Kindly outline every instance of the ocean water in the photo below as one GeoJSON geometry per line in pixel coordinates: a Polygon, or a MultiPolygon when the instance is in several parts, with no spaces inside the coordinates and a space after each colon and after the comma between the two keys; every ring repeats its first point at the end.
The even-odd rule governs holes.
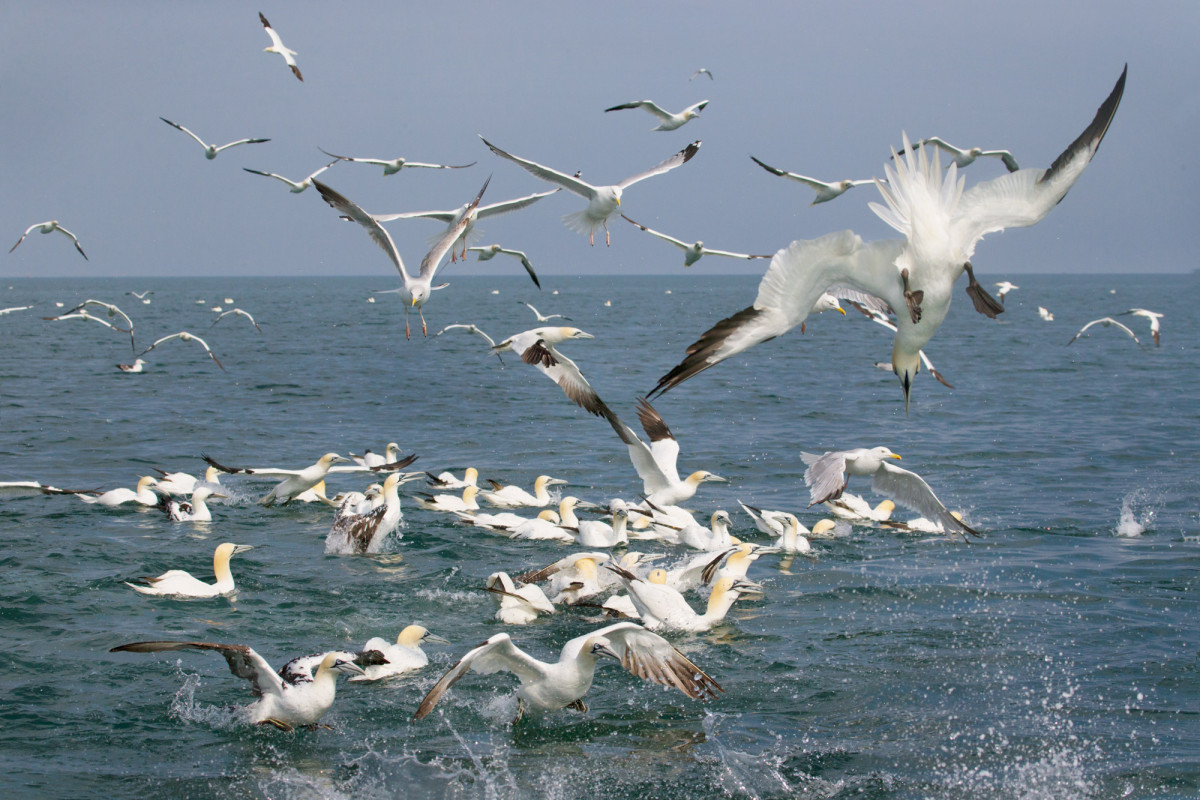
{"type": "MultiPolygon", "coordinates": [[[[926,353],[956,388],[919,376],[907,417],[895,377],[871,365],[890,354],[890,335],[856,314],[830,314],[711,370],[654,401],[681,445],[680,470],[711,469],[730,483],[705,485],[689,505],[704,513],[729,509],[738,536],[761,541],[736,502],[795,511],[811,526],[799,452],[887,445],[986,537],[971,543],[870,529],[815,543],[813,558],[762,557],[749,572],[766,594],[741,600],[718,629],[670,638],[726,690],[706,704],[603,665],[587,698],[590,711],[530,715],[513,726],[515,677],[467,675],[421,723],[411,717],[425,691],[468,649],[503,628],[482,585],[489,572],[547,565],[571,548],[496,538],[405,502],[403,537],[379,557],[327,556],[322,550],[333,512],[321,506],[262,509],[253,503],[271,484],[227,477],[233,495],[208,524],[169,523],[155,512],[101,509],[64,496],[0,500],[5,544],[0,602],[0,797],[563,798],[642,796],[660,798],[1194,798],[1200,790],[1200,503],[1200,361],[1196,275],[1178,276],[1021,276],[1000,320],[979,317],[961,293],[926,353]],[[391,637],[414,620],[453,643],[429,646],[430,667],[385,685],[341,684],[326,728],[289,733],[237,724],[228,708],[252,698],[214,653],[109,654],[111,646],[145,638],[247,643],[277,666],[294,656],[391,637]],[[224,540],[256,546],[233,560],[237,598],[187,602],[138,596],[120,581],[179,567],[210,578],[212,547],[224,540]],[[1154,348],[1143,320],[1127,318],[1145,347],[1108,328],[1065,346],[1083,322],[1136,306],[1164,311],[1162,347],[1154,348]]],[[[502,366],[470,333],[431,334],[450,322],[474,322],[497,339],[536,325],[520,300],[566,315],[597,338],[564,346],[608,404],[632,424],[635,404],[705,328],[753,301],[757,278],[546,278],[542,293],[517,278],[456,278],[425,307],[431,336],[404,340],[402,307],[377,279],[20,280],[0,289],[0,307],[37,302],[35,310],[0,317],[0,480],[36,480],[74,489],[130,486],[154,468],[203,472],[202,451],[229,465],[303,467],[326,451],[357,452],[396,441],[428,471],[476,466],[484,477],[528,486],[542,472],[569,480],[566,492],[600,503],[641,491],[625,449],[605,422],[576,409],[545,377],[508,356],[502,366]],[[222,372],[196,346],[174,340],[151,353],[145,375],[122,375],[113,366],[132,357],[128,338],[93,324],[38,319],[89,297],[118,303],[133,317],[139,345],[184,328],[206,338],[228,371],[222,372]],[[264,332],[233,316],[210,327],[226,296],[255,315],[264,332]],[[146,306],[124,292],[155,290],[146,306]]],[[[509,633],[532,655],[551,660],[566,640],[603,623],[591,609],[569,609],[509,633]]],[[[361,489],[366,479],[342,476],[329,489],[361,489]]]]}

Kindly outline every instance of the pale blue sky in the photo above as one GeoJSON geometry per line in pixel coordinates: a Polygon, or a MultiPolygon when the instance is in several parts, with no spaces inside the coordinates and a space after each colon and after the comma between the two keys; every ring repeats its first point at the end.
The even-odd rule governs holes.
{"type": "MultiPolygon", "coordinates": [[[[1036,272],[1180,272],[1197,268],[1193,138],[1200,128],[1199,3],[1009,3],[999,15],[994,4],[934,3],[445,3],[267,2],[260,3],[6,3],[0,13],[0,145],[5,191],[0,199],[0,239],[8,248],[31,223],[55,218],[78,235],[91,260],[84,263],[65,238],[34,236],[3,261],[8,276],[366,274],[391,282],[395,270],[360,230],[339,221],[314,191],[292,196],[283,184],[241,171],[244,166],[301,178],[325,162],[318,145],[338,154],[477,164],[461,171],[408,170],[385,179],[376,167],[339,163],[322,179],[375,213],[453,208],[471,198],[491,173],[486,202],[537,192],[546,185],[487,151],[477,134],[511,152],[599,183],[614,182],[657,163],[697,138],[704,144],[690,164],[629,189],[622,208],[633,218],[672,235],[722,249],[770,253],[796,240],[850,227],[869,240],[892,234],[865,206],[878,192],[867,186],[811,209],[809,190],[761,171],[748,157],[828,180],[877,176],[903,129],[913,137],[939,135],[962,146],[1009,147],[1023,166],[1045,166],[1085,128],[1127,61],[1130,76],[1122,105],[1096,160],[1062,204],[1038,226],[990,237],[976,249],[976,268],[992,276],[1036,272]],[[602,113],[607,106],[648,97],[673,110],[708,98],[703,116],[674,132],[649,132],[655,121],[641,110],[602,113]],[[210,141],[269,136],[271,143],[233,148],[209,162],[193,141],[158,120],[173,119],[210,141]],[[267,46],[260,9],[297,55],[306,82],[299,83],[267,46]],[[703,65],[716,79],[688,77],[703,65]]],[[[559,217],[582,208],[583,200],[562,192],[522,212],[483,223],[481,242],[525,249],[541,274],[680,273],[682,253],[614,218],[609,249],[565,229],[559,217]]],[[[408,265],[417,266],[438,223],[417,219],[388,224],[408,265]]],[[[690,271],[762,274],[766,263],[707,258],[690,271]]],[[[980,162],[968,169],[968,183],[1001,174],[1001,164],[980,162]]],[[[514,261],[456,269],[519,271],[514,261]]]]}

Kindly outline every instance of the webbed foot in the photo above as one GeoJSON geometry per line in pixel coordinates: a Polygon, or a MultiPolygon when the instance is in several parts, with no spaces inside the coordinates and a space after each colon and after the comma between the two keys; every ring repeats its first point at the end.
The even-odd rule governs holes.
{"type": "Polygon", "coordinates": [[[998,314],[1005,311],[1004,306],[988,293],[976,280],[970,262],[964,262],[964,269],[968,276],[969,281],[966,291],[971,298],[976,311],[994,320],[998,314]]]}
{"type": "Polygon", "coordinates": [[[588,707],[582,698],[580,698],[567,705],[567,707],[572,709],[581,713],[587,713],[588,707]]]}
{"type": "Polygon", "coordinates": [[[294,731],[294,727],[280,720],[273,718],[268,718],[260,721],[258,724],[263,725],[271,725],[283,731],[288,732],[294,731]]]}
{"type": "Polygon", "coordinates": [[[923,290],[911,290],[909,284],[909,273],[907,269],[901,270],[901,276],[903,284],[903,292],[913,324],[919,323],[922,315],[921,303],[923,300],[923,290]]]}

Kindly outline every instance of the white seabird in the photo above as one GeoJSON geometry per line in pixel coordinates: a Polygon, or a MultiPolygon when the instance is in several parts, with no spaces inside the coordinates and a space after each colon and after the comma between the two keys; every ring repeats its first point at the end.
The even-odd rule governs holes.
{"type": "MultiPolygon", "coordinates": [[[[873,322],[895,333],[899,327],[888,316],[886,312],[875,308],[871,308],[851,299],[848,303],[873,322]]],[[[925,353],[923,348],[918,353],[921,363],[938,382],[951,389],[956,388],[945,377],[941,372],[936,369],[925,353]]],[[[881,362],[875,365],[894,372],[894,366],[890,361],[885,363],[881,362]]]]}
{"type": "Polygon", "coordinates": [[[118,363],[116,366],[119,370],[125,373],[136,374],[142,373],[147,362],[144,359],[136,358],[133,363],[128,364],[122,363],[118,363]]]}
{"type": "Polygon", "coordinates": [[[746,260],[771,258],[771,255],[753,255],[713,249],[706,247],[702,241],[697,241],[690,243],[684,241],[649,228],[623,214],[622,218],[649,234],[672,244],[684,251],[684,266],[688,268],[705,255],[721,256],[746,260]]]}
{"type": "Polygon", "coordinates": [[[1052,312],[1048,311],[1045,307],[1039,306],[1038,309],[1038,313],[1041,319],[1045,321],[1054,321],[1054,316],[1052,312]]]}
{"type": "MultiPolygon", "coordinates": [[[[1006,150],[984,150],[978,146],[967,149],[959,148],[936,136],[925,138],[917,142],[914,146],[934,145],[950,155],[953,162],[958,168],[963,168],[971,164],[979,157],[993,157],[1000,158],[1009,172],[1015,172],[1021,169],[1010,151],[1006,150]]],[[[903,154],[905,150],[900,150],[898,155],[903,154]]]]}
{"type": "Polygon", "coordinates": [[[628,537],[626,527],[628,516],[628,511],[624,502],[615,499],[610,506],[612,521],[611,525],[599,520],[580,520],[575,527],[575,541],[579,546],[593,548],[609,548],[628,544],[628,537]]]}
{"type": "Polygon", "coordinates": [[[517,576],[518,581],[529,584],[535,584],[549,579],[550,583],[547,592],[553,603],[574,605],[599,595],[606,586],[597,567],[609,561],[612,557],[606,552],[582,552],[570,555],[558,560],[546,567],[517,576]]]}
{"type": "Polygon", "coordinates": [[[721,686],[664,639],[634,623],[622,622],[571,639],[564,645],[557,663],[546,663],[533,658],[515,646],[507,634],[496,634],[481,645],[469,651],[444,675],[422,701],[413,718],[418,720],[428,715],[448,689],[469,671],[485,674],[503,670],[512,672],[520,678],[518,720],[527,705],[544,710],[556,710],[566,707],[585,712],[584,696],[591,687],[598,659],[603,656],[615,659],[628,671],[641,678],[679,689],[692,699],[715,697],[721,686]]]}
{"type": "Polygon", "coordinates": [[[325,454],[312,465],[301,470],[293,471],[282,481],[258,501],[259,505],[272,506],[278,503],[286,504],[299,494],[314,487],[318,483],[323,481],[330,468],[336,463],[349,461],[348,459],[335,453],[331,452],[325,454]]]}
{"type": "Polygon", "coordinates": [[[1128,315],[1133,315],[1143,317],[1149,320],[1151,333],[1156,346],[1160,346],[1160,321],[1164,314],[1140,308],[1134,308],[1121,313],[1117,316],[1128,315]]]}
{"type": "MultiPolygon", "coordinates": [[[[493,339],[474,324],[466,324],[456,323],[446,326],[435,335],[435,338],[450,330],[456,330],[460,329],[477,335],[483,338],[488,344],[489,348],[493,348],[497,345],[493,339]]],[[[502,357],[496,353],[498,359],[503,363],[502,357]]]]}
{"type": "Polygon", "coordinates": [[[63,489],[35,481],[0,481],[0,498],[18,498],[39,495],[85,495],[94,496],[100,493],[95,490],[73,490],[63,489]]]}
{"type": "Polygon", "coordinates": [[[189,502],[173,500],[169,493],[164,492],[157,486],[153,487],[160,492],[160,506],[170,521],[207,522],[212,521],[211,512],[206,503],[209,497],[224,498],[228,496],[207,486],[200,485],[195,487],[191,493],[189,502]]]}
{"type": "Polygon", "coordinates": [[[560,314],[543,314],[536,308],[530,304],[522,301],[516,301],[525,306],[533,312],[538,322],[547,322],[552,319],[560,318],[566,321],[570,321],[570,318],[560,314]]]}
{"type": "Polygon", "coordinates": [[[801,183],[816,191],[816,195],[810,206],[830,201],[840,196],[853,187],[863,185],[875,183],[875,179],[847,180],[832,182],[823,181],[771,166],[761,161],[754,156],[750,156],[753,161],[765,170],[774,175],[788,178],[801,183]]]}
{"type": "Polygon", "coordinates": [[[442,489],[462,489],[468,486],[477,486],[478,470],[472,466],[465,469],[462,479],[456,477],[450,472],[443,472],[435,476],[431,473],[426,473],[429,479],[427,483],[432,486],[442,489]]]}
{"type": "Polygon", "coordinates": [[[846,492],[837,498],[823,503],[832,515],[848,521],[861,523],[865,522],[869,523],[882,522],[890,519],[896,504],[887,498],[873,508],[861,496],[846,492]]]}
{"type": "Polygon", "coordinates": [[[124,583],[140,593],[148,595],[190,598],[208,598],[231,595],[237,592],[229,564],[233,555],[253,549],[251,545],[242,545],[226,542],[217,546],[213,556],[213,568],[216,582],[212,584],[206,583],[181,570],[170,570],[156,577],[139,577],[134,580],[142,581],[147,585],[138,585],[128,582],[124,583]]]}
{"type": "Polygon", "coordinates": [[[630,177],[616,184],[605,186],[594,186],[578,178],[510,154],[496,147],[486,140],[480,137],[496,155],[514,162],[540,179],[556,184],[588,200],[588,205],[584,210],[564,217],[565,224],[571,229],[589,235],[589,243],[594,245],[595,226],[602,226],[605,231],[605,243],[609,245],[609,234],[606,223],[608,218],[620,207],[624,190],[633,184],[676,168],[692,158],[701,146],[699,141],[694,142],[678,153],[647,171],[630,177]]]}
{"type": "Polygon", "coordinates": [[[156,479],[150,476],[144,476],[139,479],[136,489],[132,490],[125,488],[114,489],[95,496],[91,496],[83,494],[78,495],[81,500],[88,504],[97,504],[108,507],[112,507],[131,502],[144,506],[158,506],[159,496],[150,488],[156,484],[156,479]]]}
{"type": "Polygon", "coordinates": [[[216,326],[215,325],[228,315],[232,314],[244,317],[252,324],[259,333],[262,333],[261,329],[256,322],[251,314],[239,308],[234,308],[227,311],[221,312],[210,327],[216,326]]]}
{"type": "Polygon", "coordinates": [[[231,142],[224,145],[218,146],[206,143],[190,130],[170,120],[160,117],[160,119],[169,125],[185,133],[191,137],[205,149],[205,155],[206,159],[212,160],[222,151],[235,146],[252,143],[262,143],[269,142],[271,139],[261,138],[247,138],[231,142]]]}
{"type": "Polygon", "coordinates": [[[326,539],[325,553],[352,553],[359,554],[379,552],[388,536],[396,532],[402,518],[401,501],[398,494],[398,487],[402,479],[400,473],[390,473],[384,482],[381,493],[383,504],[367,510],[353,508],[347,500],[343,501],[326,539]]]}
{"type": "Polygon", "coordinates": [[[24,240],[28,234],[38,229],[40,233],[46,234],[57,231],[69,237],[73,242],[76,248],[85,259],[88,260],[76,236],[72,233],[60,225],[56,219],[34,224],[30,226],[10,249],[10,253],[14,251],[24,240]]]}
{"type": "Polygon", "coordinates": [[[886,459],[900,460],[900,456],[885,447],[828,452],[821,455],[801,453],[801,458],[806,465],[805,482],[810,488],[811,506],[839,498],[848,484],[848,476],[871,476],[873,491],[886,496],[899,504],[916,511],[924,517],[941,523],[946,531],[979,536],[976,531],[951,515],[924,480],[915,473],[886,463],[886,459]]]}
{"type": "Polygon", "coordinates": [[[640,108],[650,113],[662,122],[651,131],[669,131],[678,129],[691,120],[699,116],[700,112],[705,108],[709,101],[705,100],[694,104],[677,113],[668,112],[649,99],[625,103],[605,109],[606,113],[611,111],[640,108]]]}
{"type": "Polygon", "coordinates": [[[368,447],[361,456],[349,452],[350,460],[362,467],[372,468],[394,463],[400,460],[400,446],[395,442],[390,442],[385,446],[385,455],[380,455],[371,451],[368,447]]]}
{"type": "Polygon", "coordinates": [[[127,314],[114,304],[92,299],[88,299],[55,318],[44,318],[53,320],[68,317],[75,314],[85,312],[90,305],[105,309],[110,320],[118,316],[125,321],[128,327],[124,330],[115,325],[109,326],[116,330],[130,333],[131,349],[136,349],[134,345],[133,321],[127,314]]]}
{"type": "Polygon", "coordinates": [[[694,611],[679,591],[665,584],[641,579],[629,571],[610,563],[605,566],[617,574],[648,629],[699,632],[710,630],[722,621],[734,603],[745,592],[761,592],[761,587],[756,584],[731,578],[720,579],[713,585],[705,613],[701,614],[694,611]]]}
{"type": "Polygon", "coordinates": [[[814,240],[794,242],[774,256],[753,305],[718,323],[687,349],[687,357],[660,379],[650,396],[665,391],[715,364],[758,343],[779,336],[803,322],[817,297],[832,284],[849,284],[882,298],[895,308],[909,311],[900,315],[891,362],[903,388],[907,408],[913,380],[920,367],[919,351],[928,343],[948,312],[953,282],[966,270],[970,295],[977,311],[992,316],[1004,310],[974,279],[970,263],[976,245],[985,234],[1035,224],[1048,214],[1081,176],[1100,144],[1121,100],[1126,76],[1124,72],[1088,127],[1047,169],[1026,169],[975,185],[964,193],[954,164],[943,174],[936,151],[931,159],[925,148],[917,148],[885,168],[889,182],[876,184],[888,205],[870,204],[873,211],[906,238],[867,243],[848,230],[814,240]]]}
{"type": "Polygon", "coordinates": [[[353,675],[348,679],[353,682],[374,681],[396,676],[422,668],[428,664],[428,657],[421,648],[422,643],[431,642],[450,644],[448,640],[433,634],[422,626],[414,624],[407,626],[402,630],[393,644],[379,637],[370,638],[363,647],[363,652],[375,650],[384,657],[384,663],[367,665],[362,675],[353,675]]]}
{"type": "Polygon", "coordinates": [[[524,625],[533,621],[541,614],[555,614],[555,608],[541,588],[534,584],[523,584],[519,587],[506,572],[495,572],[488,577],[485,588],[492,596],[497,605],[496,619],[507,624],[524,625]]]}
{"type": "Polygon", "coordinates": [[[225,368],[213,353],[205,341],[199,337],[186,331],[183,331],[160,338],[157,340],[138,355],[144,355],[163,343],[175,339],[179,339],[186,342],[191,341],[195,341],[201,345],[212,360],[224,371],[225,368]]]}
{"type": "Polygon", "coordinates": [[[288,185],[291,193],[301,194],[313,185],[313,179],[337,163],[337,159],[311,173],[300,181],[294,181],[278,174],[256,170],[248,168],[242,168],[247,172],[258,175],[273,178],[288,185]]]}
{"type": "Polygon", "coordinates": [[[0,316],[8,315],[17,312],[34,308],[34,305],[27,305],[29,306],[9,307],[0,309],[0,316]]]}
{"type": "Polygon", "coordinates": [[[1068,346],[1086,333],[1093,325],[1100,325],[1104,327],[1114,327],[1124,332],[1136,342],[1140,347],[1140,341],[1131,329],[1111,317],[1106,317],[1091,321],[1081,328],[1067,344],[1068,346]]]}
{"type": "Polygon", "coordinates": [[[526,331],[507,338],[493,347],[493,352],[498,353],[508,350],[518,353],[524,363],[532,365],[556,383],[570,399],[591,413],[600,415],[603,404],[573,361],[561,353],[554,345],[572,339],[592,339],[592,335],[574,327],[543,327],[526,331]]]}
{"type": "Polygon", "coordinates": [[[513,485],[505,486],[495,481],[489,481],[492,489],[480,491],[479,496],[490,505],[500,508],[544,507],[552,501],[548,490],[550,486],[568,484],[566,480],[554,478],[548,475],[540,475],[535,479],[533,495],[518,486],[513,485]]]}
{"type": "Polygon", "coordinates": [[[702,67],[693,72],[689,79],[689,82],[693,80],[697,77],[701,75],[705,75],[711,79],[709,80],[715,80],[710,70],[702,67]]]}
{"type": "Polygon", "coordinates": [[[200,485],[208,485],[209,489],[219,490],[220,486],[219,476],[221,472],[215,467],[210,465],[207,468],[203,479],[198,479],[194,476],[181,472],[168,473],[160,469],[155,469],[163,476],[157,479],[156,490],[172,495],[189,495],[200,485]]]}
{"type": "Polygon", "coordinates": [[[281,55],[287,65],[295,76],[303,83],[303,78],[294,57],[298,53],[286,47],[277,33],[271,26],[263,14],[259,11],[259,18],[272,43],[269,47],[265,48],[263,52],[281,55]]]}
{"type": "Polygon", "coordinates": [[[251,682],[257,700],[239,711],[246,721],[255,724],[269,724],[290,732],[295,726],[314,725],[331,709],[336,693],[336,679],[339,674],[362,675],[364,670],[340,652],[331,652],[323,655],[319,666],[310,679],[291,683],[275,672],[265,660],[250,647],[236,644],[172,641],[147,641],[125,644],[113,648],[108,652],[135,652],[142,653],[169,652],[190,649],[218,651],[225,659],[232,673],[251,682]]]}
{"type": "MultiPolygon", "coordinates": [[[[575,538],[572,532],[562,527],[562,521],[559,513],[551,509],[544,509],[534,518],[515,523],[494,525],[492,529],[501,532],[505,532],[510,538],[534,540],[555,540],[567,542],[574,542],[575,538]]],[[[569,506],[575,502],[575,498],[570,498],[569,506]]]]}
{"type": "Polygon", "coordinates": [[[323,153],[339,160],[383,166],[383,176],[393,175],[405,168],[452,169],[462,169],[472,166],[477,162],[472,162],[465,165],[448,165],[410,161],[404,158],[386,159],[359,158],[339,156],[319,148],[323,153]]]}
{"type": "Polygon", "coordinates": [[[468,485],[463,490],[461,497],[443,494],[432,495],[426,494],[414,495],[413,499],[424,509],[437,511],[458,511],[475,510],[479,508],[476,497],[479,491],[478,486],[468,485]]]}
{"type": "Polygon", "coordinates": [[[377,220],[357,205],[319,181],[313,181],[323,199],[336,210],[364,228],[370,237],[388,256],[400,274],[403,284],[397,291],[405,300],[406,339],[410,337],[408,310],[410,306],[418,309],[422,323],[422,332],[427,335],[425,322],[421,308],[435,289],[443,288],[447,283],[436,287],[431,284],[441,262],[447,252],[452,248],[469,221],[469,212],[477,206],[490,181],[490,176],[473,201],[466,205],[467,212],[435,243],[422,260],[417,276],[409,276],[392,238],[377,220]]]}
{"type": "Polygon", "coordinates": [[[488,261],[498,254],[505,254],[519,259],[522,265],[536,286],[540,289],[540,282],[526,253],[520,250],[504,248],[494,243],[487,246],[479,246],[467,247],[468,251],[477,252],[477,261],[488,261]]]}
{"type": "Polygon", "coordinates": [[[994,284],[997,288],[997,296],[1002,304],[1004,304],[1007,293],[1019,289],[1020,287],[1008,281],[1002,281],[994,284]]]}

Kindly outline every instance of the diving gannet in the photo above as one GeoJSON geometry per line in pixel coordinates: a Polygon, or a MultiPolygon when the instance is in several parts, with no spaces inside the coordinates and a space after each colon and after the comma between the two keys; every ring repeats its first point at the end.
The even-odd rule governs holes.
{"type": "Polygon", "coordinates": [[[524,625],[533,621],[541,614],[555,614],[555,608],[540,587],[534,584],[525,584],[518,586],[506,572],[495,572],[488,577],[485,588],[492,596],[497,605],[496,619],[507,624],[524,625]]]}
{"type": "MultiPolygon", "coordinates": [[[[866,306],[858,302],[852,300],[848,303],[873,322],[895,333],[899,328],[888,316],[886,312],[866,306]]],[[[939,383],[951,389],[956,388],[945,377],[942,373],[937,370],[926,355],[924,349],[920,349],[918,355],[922,364],[939,383]]],[[[894,366],[890,361],[885,364],[881,363],[876,365],[894,372],[894,366]]]]}
{"type": "Polygon", "coordinates": [[[263,14],[259,11],[259,18],[272,43],[269,47],[265,48],[263,52],[281,55],[285,62],[297,79],[303,82],[303,78],[294,57],[298,53],[286,47],[277,33],[271,26],[263,14]]]}
{"type": "Polygon", "coordinates": [[[397,462],[400,457],[400,446],[395,442],[390,442],[385,446],[385,455],[380,455],[371,451],[369,448],[365,450],[363,455],[360,456],[353,453],[348,454],[351,461],[360,466],[368,468],[380,466],[397,462]]]}
{"type": "Polygon", "coordinates": [[[677,113],[668,112],[649,99],[625,103],[605,109],[605,113],[620,110],[642,108],[660,120],[660,124],[650,130],[655,131],[669,131],[678,129],[691,120],[699,116],[700,112],[705,108],[709,101],[705,100],[694,104],[677,113]]]}
{"type": "Polygon", "coordinates": [[[746,260],[771,258],[771,255],[753,255],[713,249],[705,247],[703,241],[697,241],[690,243],[651,229],[622,214],[622,218],[651,235],[675,245],[684,251],[684,266],[688,268],[705,255],[721,256],[746,260]]]}
{"type": "Polygon", "coordinates": [[[816,195],[810,206],[830,201],[840,196],[852,188],[857,186],[875,183],[875,179],[847,180],[832,182],[823,181],[771,166],[761,161],[754,156],[750,156],[753,161],[765,170],[774,175],[791,179],[807,186],[816,191],[816,195]]]}
{"type": "Polygon", "coordinates": [[[40,233],[46,234],[57,231],[69,237],[73,242],[76,248],[85,259],[88,260],[76,236],[72,233],[60,225],[56,219],[34,224],[29,227],[12,247],[9,252],[13,252],[24,240],[29,234],[35,230],[39,230],[40,233]]]}
{"type": "Polygon", "coordinates": [[[430,632],[422,626],[413,624],[405,627],[399,634],[394,645],[379,637],[370,638],[363,647],[363,652],[375,650],[384,657],[384,663],[365,666],[363,675],[353,675],[348,679],[353,682],[374,681],[396,676],[422,668],[428,664],[428,658],[420,646],[426,642],[433,642],[449,645],[449,641],[430,632]]]}
{"type": "Polygon", "coordinates": [[[176,123],[165,118],[160,117],[161,120],[175,128],[187,134],[202,146],[205,150],[205,155],[206,159],[212,160],[223,150],[239,145],[251,143],[262,143],[269,142],[271,139],[261,138],[247,138],[231,142],[221,146],[218,146],[206,143],[190,130],[176,123]]]}
{"type": "Polygon", "coordinates": [[[127,582],[124,583],[140,593],[148,595],[190,598],[208,598],[231,595],[237,592],[229,564],[233,555],[253,549],[251,545],[241,545],[225,542],[216,547],[213,557],[213,566],[216,582],[212,584],[206,583],[181,570],[171,570],[156,577],[141,577],[134,579],[146,583],[142,586],[127,582]]]}

